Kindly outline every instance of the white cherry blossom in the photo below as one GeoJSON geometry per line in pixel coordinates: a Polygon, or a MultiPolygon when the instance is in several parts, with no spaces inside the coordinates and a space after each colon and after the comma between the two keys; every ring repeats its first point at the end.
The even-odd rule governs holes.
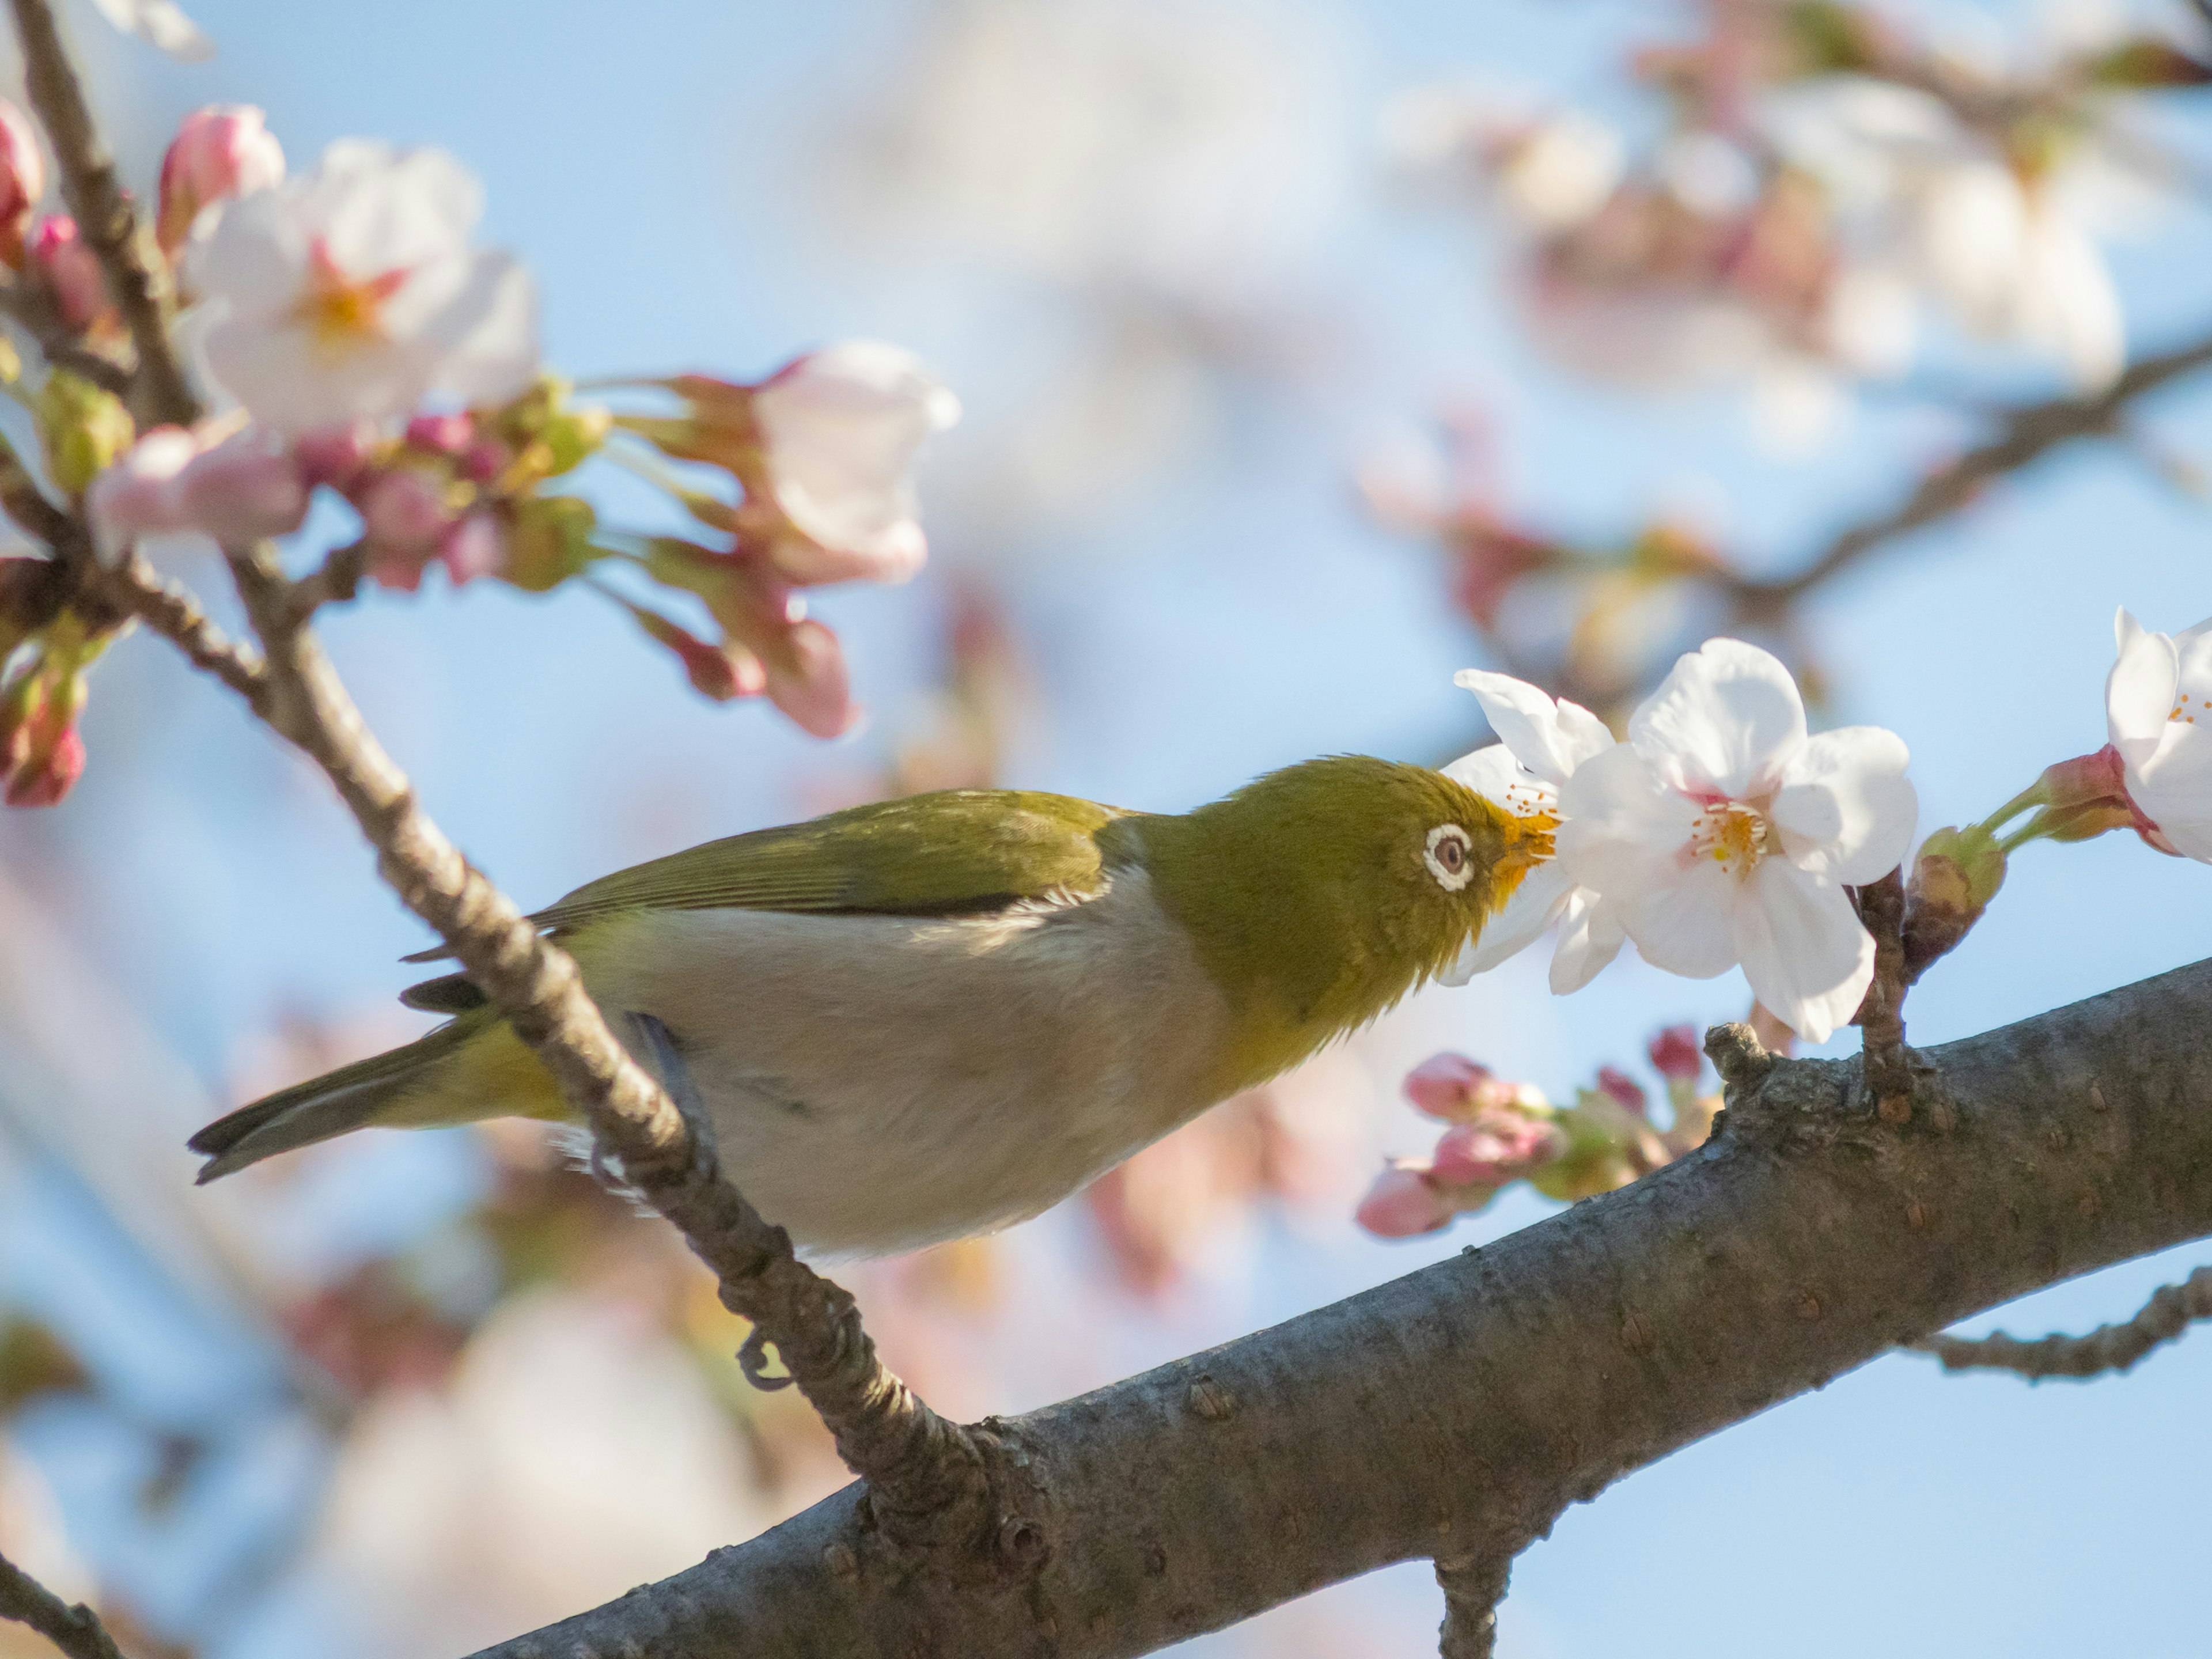
{"type": "Polygon", "coordinates": [[[1615,921],[1650,963],[1690,977],[1711,977],[1740,964],[1758,999],[1808,1041],[1821,1042],[1855,1012],[1873,975],[1874,947],[1844,888],[1874,881],[1900,863],[1917,811],[1903,741],[1880,727],[1849,727],[1808,737],[1802,699],[1785,667],[1765,650],[1722,638],[1685,657],[1631,720],[1628,740],[1583,759],[1559,788],[1559,862],[1567,880],[1592,890],[1607,924],[1615,921]]]}
{"type": "MultiPolygon", "coordinates": [[[[1464,757],[1443,769],[1447,775],[1519,817],[1559,815],[1560,788],[1582,763],[1616,744],[1611,732],[1594,714],[1569,700],[1555,701],[1536,687],[1507,675],[1468,669],[1455,676],[1455,683],[1475,694],[1499,742],[1464,757]]],[[[1612,960],[1625,938],[1613,907],[1601,904],[1595,892],[1577,886],[1556,859],[1531,868],[1507,902],[1441,978],[1456,985],[1518,953],[1555,921],[1562,926],[1551,966],[1551,988],[1560,994],[1577,989],[1612,960]]]]}
{"type": "Polygon", "coordinates": [[[439,393],[471,405],[501,403],[526,391],[538,371],[536,299],[528,274],[507,254],[471,248],[467,240],[482,210],[478,185],[450,155],[431,149],[400,151],[366,140],[333,143],[313,173],[226,204],[195,238],[188,257],[191,285],[216,312],[204,343],[209,370],[262,423],[286,433],[410,413],[439,393]]]}
{"type": "Polygon", "coordinates": [[[2146,630],[2124,608],[2116,615],[2117,656],[2106,688],[2109,737],[2123,763],[2129,798],[2154,828],[2145,837],[2171,852],[2212,863],[2212,618],[2173,636],[2146,630]]]}
{"type": "Polygon", "coordinates": [[[959,402],[911,353],[889,344],[855,340],[800,356],[757,388],[751,400],[772,497],[789,526],[808,544],[794,577],[825,581],[856,577],[896,581],[914,575],[927,557],[911,469],[921,444],[958,419],[959,402]]]}
{"type": "Polygon", "coordinates": [[[174,0],[93,0],[96,8],[116,29],[139,36],[176,61],[189,63],[204,62],[216,53],[214,43],[174,0]]]}

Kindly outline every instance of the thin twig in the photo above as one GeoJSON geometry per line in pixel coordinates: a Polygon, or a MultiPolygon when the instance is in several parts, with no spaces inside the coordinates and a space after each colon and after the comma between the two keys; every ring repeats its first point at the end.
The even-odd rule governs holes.
{"type": "Polygon", "coordinates": [[[112,295],[137,349],[136,391],[143,403],[143,424],[164,422],[189,427],[202,413],[167,328],[173,297],[167,267],[151,250],[118,182],[112,156],[96,131],[78,77],[64,50],[48,0],[10,0],[25,61],[25,88],[55,150],[63,190],[84,242],[100,260],[112,295]]]}
{"type": "Polygon", "coordinates": [[[1911,1119],[1912,1079],[1905,1053],[1902,1004],[1907,991],[1902,933],[1906,896],[1900,871],[1896,870],[1857,890],[1858,914],[1875,944],[1875,975],[1855,1018],[1862,1031],[1863,1074],[1882,1121],[1899,1125],[1911,1119]]]}
{"type": "Polygon", "coordinates": [[[266,680],[260,657],[248,647],[229,639],[209,620],[195,598],[181,586],[165,579],[143,556],[133,551],[103,577],[106,594],[117,606],[177,646],[195,665],[217,678],[258,711],[266,696],[266,680]]]}
{"type": "MultiPolygon", "coordinates": [[[[878,1511],[895,1526],[908,1518],[923,1526],[988,1496],[981,1453],[975,1436],[934,1413],[881,1364],[848,1293],[798,1262],[784,1231],[769,1224],[719,1172],[696,1103],[690,1119],[616,1041],[572,962],[467,861],[422,809],[407,781],[369,731],[308,625],[268,545],[233,551],[232,567],[264,650],[264,694],[255,711],[321,766],[379,855],[379,870],[410,908],[438,933],[491,1004],[546,1066],[626,1182],[681,1231],[694,1250],[718,1273],[723,1303],[762,1329],[830,1430],[847,1463],[870,1482],[878,1511]]],[[[688,1080],[663,1033],[655,1048],[664,1073],[688,1091],[688,1080]]]]}
{"type": "Polygon", "coordinates": [[[1457,1562],[1436,1561],[1436,1575],[1445,1596],[1445,1615],[1439,1632],[1439,1659],[1492,1659],[1496,1640],[1497,1609],[1507,1590],[1512,1558],[1510,1553],[1500,1552],[1457,1562]]]}
{"type": "Polygon", "coordinates": [[[1947,1371],[2002,1369],[2035,1381],[2055,1377],[2083,1380],[2125,1372],[2156,1348],[2178,1340],[2192,1322],[2212,1318],[2212,1265],[2197,1268],[2183,1283],[2160,1287],[2131,1320],[2103,1326],[2081,1336],[2054,1334],[2038,1340],[2021,1340],[2002,1332],[1976,1340],[1939,1334],[1909,1346],[1937,1359],[1947,1371]]]}
{"type": "Polygon", "coordinates": [[[0,1555],[0,1617],[26,1625],[52,1642],[68,1659],[124,1659],[94,1611],[86,1605],[70,1605],[0,1555]]]}

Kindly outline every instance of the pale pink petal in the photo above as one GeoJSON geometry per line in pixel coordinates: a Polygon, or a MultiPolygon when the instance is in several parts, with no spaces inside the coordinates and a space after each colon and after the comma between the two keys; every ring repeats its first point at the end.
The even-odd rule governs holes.
{"type": "Polygon", "coordinates": [[[1802,701],[1787,669],[1769,653],[1741,641],[1717,638],[1681,658],[1656,692],[1635,712],[1630,722],[1629,741],[1668,767],[1670,780],[1692,790],[1708,790],[1734,798],[1760,793],[1773,784],[1783,765],[1807,740],[1802,701]]]}
{"type": "Polygon", "coordinates": [[[1531,773],[1554,785],[1563,782],[1582,761],[1613,744],[1612,734],[1595,716],[1572,702],[1558,702],[1534,685],[1504,674],[1471,669],[1456,673],[1454,683],[1474,694],[1503,745],[1531,773]]]}
{"type": "Polygon", "coordinates": [[[1463,947],[1455,961],[1437,976],[1446,985],[1462,985],[1474,975],[1490,970],[1530,945],[1565,910],[1572,884],[1555,860],[1532,868],[1506,902],[1486,921],[1478,936],[1463,947]]]}
{"type": "Polygon", "coordinates": [[[1355,1218],[1361,1227],[1382,1238],[1408,1237],[1438,1231],[1449,1222],[1452,1212],[1435,1189],[1416,1169],[1394,1164],[1383,1170],[1358,1207],[1355,1218]]]}
{"type": "MultiPolygon", "coordinates": [[[[1711,978],[1737,964],[1738,956],[1732,922],[1740,883],[1722,863],[1709,858],[1692,860],[1672,882],[1646,892],[1625,905],[1621,921],[1642,956],[1657,968],[1687,977],[1711,978]]],[[[1759,868],[1789,867],[1785,860],[1768,859],[1759,868]]]]}
{"type": "Polygon", "coordinates": [[[1808,1042],[1821,1042],[1855,1014],[1872,979],[1875,945],[1842,889],[1779,858],[1764,860],[1742,886],[1733,910],[1733,944],[1757,1000],[1808,1042]]]}
{"type": "Polygon", "coordinates": [[[1577,889],[1571,896],[1564,913],[1548,979],[1554,994],[1568,994],[1583,987],[1617,957],[1626,939],[1618,905],[1597,899],[1586,889],[1577,889]]]}
{"type": "Polygon", "coordinates": [[[1523,767],[1506,744],[1500,743],[1486,746],[1444,766],[1443,773],[1465,787],[1519,817],[1555,810],[1559,800],[1557,787],[1523,767]]]}
{"type": "Polygon", "coordinates": [[[2125,758],[2151,752],[2162,737],[2179,690],[2179,661],[2174,641],[2166,635],[2146,631],[2124,607],[2115,617],[2117,657],[2107,679],[2106,696],[2109,736],[2125,758]]]}
{"type": "Polygon", "coordinates": [[[1909,847],[1917,817],[1917,793],[1905,775],[1909,758],[1905,743],[1892,732],[1875,726],[1855,726],[1814,735],[1784,769],[1784,784],[1773,798],[1770,814],[1784,836],[1784,853],[1803,869],[1835,883],[1855,886],[1876,880],[1899,865],[1909,847]]]}
{"type": "Polygon", "coordinates": [[[1603,892],[1632,896],[1672,879],[1703,808],[1662,779],[1661,763],[1634,744],[1617,744],[1580,763],[1560,792],[1559,807],[1562,821],[1555,835],[1557,858],[1577,884],[1603,892]]]}

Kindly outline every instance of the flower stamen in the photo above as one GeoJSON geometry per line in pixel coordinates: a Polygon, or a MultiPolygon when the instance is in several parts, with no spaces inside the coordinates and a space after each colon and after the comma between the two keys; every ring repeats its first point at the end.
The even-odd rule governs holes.
{"type": "Polygon", "coordinates": [[[1700,814],[1692,829],[1689,848],[1692,859],[1711,857],[1738,881],[1746,880],[1770,850],[1771,826],[1765,814],[1733,799],[1710,803],[1700,814]]]}
{"type": "Polygon", "coordinates": [[[355,278],[337,263],[321,237],[312,243],[307,289],[293,308],[295,317],[307,326],[319,349],[337,355],[367,343],[382,343],[389,338],[381,317],[382,308],[411,274],[404,266],[365,278],[355,278]]]}

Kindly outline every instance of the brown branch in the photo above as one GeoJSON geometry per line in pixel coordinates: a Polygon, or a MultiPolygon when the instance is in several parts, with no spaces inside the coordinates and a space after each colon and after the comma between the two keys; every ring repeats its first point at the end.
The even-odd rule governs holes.
{"type": "Polygon", "coordinates": [[[0,278],[0,313],[14,319],[32,338],[50,366],[68,371],[119,397],[128,395],[132,382],[130,368],[81,341],[62,319],[46,290],[19,279],[0,278]]]}
{"type": "Polygon", "coordinates": [[[196,666],[220,679],[258,712],[267,698],[267,683],[260,659],[251,648],[230,640],[207,618],[193,595],[162,576],[143,556],[133,551],[100,579],[107,598],[122,611],[143,622],[149,628],[175,645],[196,666]]]}
{"type": "Polygon", "coordinates": [[[54,149],[64,192],[83,240],[100,260],[111,294],[137,351],[135,386],[142,424],[191,425],[202,412],[170,337],[168,324],[173,299],[167,265],[150,247],[118,182],[112,159],[94,126],[81,82],[65,52],[48,0],[10,0],[25,61],[26,90],[54,149]]]}
{"type": "Polygon", "coordinates": [[[1875,944],[1875,973],[1855,1018],[1862,1031],[1862,1066],[1883,1121],[1898,1125],[1911,1118],[1912,1078],[1905,1052],[1902,1004],[1908,989],[1903,942],[1905,892],[1901,872],[1896,870],[1857,891],[1858,913],[1875,944]]]}
{"type": "Polygon", "coordinates": [[[943,1525],[969,1527],[990,1495],[980,1439],[938,1417],[881,1364],[849,1294],[797,1261],[783,1230],[770,1226],[717,1171],[708,1137],[616,1041],[568,956],[550,942],[462,855],[422,809],[405,778],[372,735],[302,616],[272,552],[266,545],[232,553],[233,568],[264,652],[264,691],[255,712],[321,767],[379,856],[379,871],[411,910],[436,931],[490,1002],[553,1075],[623,1178],[668,1218],[719,1277],[722,1300],[773,1340],[792,1376],[823,1418],[848,1464],[868,1480],[874,1504],[902,1545],[943,1525]]]}
{"type": "Polygon", "coordinates": [[[1837,532],[1807,566],[1787,578],[1771,581],[1734,580],[1727,585],[1740,618],[1759,620],[1772,617],[1884,544],[1954,514],[1971,504],[1990,482],[2024,469],[2074,439],[2112,435],[2127,408],[2146,394],[2212,363],[2212,337],[2136,362],[2101,392],[2020,405],[2004,413],[1994,439],[1966,452],[1923,479],[1894,507],[1837,532]]]}
{"type": "Polygon", "coordinates": [[[2081,1336],[2054,1334],[2039,1340],[2021,1340],[2001,1332],[1978,1340],[1939,1334],[1910,1346],[1938,1359],[1947,1371],[2002,1369],[2035,1381],[2055,1377],[2083,1380],[2125,1372],[2157,1347],[2178,1340],[2192,1322],[2212,1319],[2212,1266],[2197,1268],[2183,1283],[2160,1287],[2138,1313],[2126,1322],[2106,1325],[2081,1336]]]}
{"type": "Polygon", "coordinates": [[[52,1643],[69,1659],[124,1659],[95,1613],[88,1605],[68,1605],[27,1574],[0,1555],[0,1618],[24,1624],[52,1643]]]}
{"type": "Polygon", "coordinates": [[[1497,1610],[1507,1590],[1511,1563],[1510,1553],[1497,1552],[1449,1564],[1440,1559],[1435,1564],[1436,1575],[1445,1597],[1445,1615],[1440,1631],[1439,1659],[1491,1659],[1495,1650],[1497,1610]]]}
{"type": "Polygon", "coordinates": [[[1480,1561],[1496,1540],[1537,1535],[1565,1504],[1590,1498],[1621,1476],[1958,1319],[2074,1275],[2212,1233],[2212,984],[2209,962],[1928,1053],[1937,1079],[1905,1125],[1882,1121],[1856,1062],[1780,1060],[1735,1026],[1708,1039],[1727,1085],[1728,1106],[1707,1146],[1622,1190],[1583,1201],[1504,1238],[1197,1357],[991,1427],[1033,1479],[1044,1547],[1027,1574],[879,1572],[868,1553],[875,1528],[860,1488],[848,1488],[771,1532],[614,1602],[488,1650],[483,1659],[717,1659],[917,1651],[975,1659],[1127,1659],[1398,1560],[1480,1561]],[[897,1614],[909,1639],[879,1639],[897,1614]]]}

